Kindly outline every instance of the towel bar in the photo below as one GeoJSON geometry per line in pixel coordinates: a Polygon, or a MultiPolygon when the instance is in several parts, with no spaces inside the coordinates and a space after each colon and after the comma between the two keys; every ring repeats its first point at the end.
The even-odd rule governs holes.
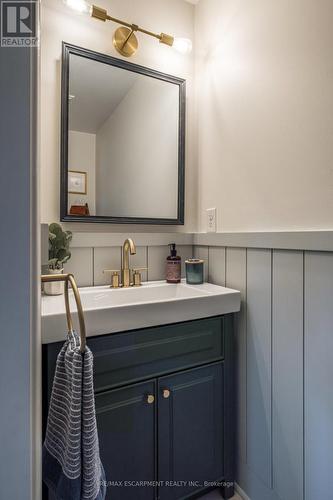
{"type": "Polygon", "coordinates": [[[73,275],[71,274],[59,274],[55,275],[41,275],[41,282],[48,282],[65,281],[65,301],[66,315],[69,334],[73,332],[73,325],[70,308],[69,297],[69,284],[70,282],[73,291],[76,303],[79,321],[80,329],[80,351],[84,352],[86,345],[86,332],[83,309],[81,300],[78,288],[73,275]]]}

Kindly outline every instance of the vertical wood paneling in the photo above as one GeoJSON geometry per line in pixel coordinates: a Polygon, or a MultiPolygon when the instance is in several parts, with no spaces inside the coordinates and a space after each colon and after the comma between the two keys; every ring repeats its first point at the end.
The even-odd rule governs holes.
{"type": "Polygon", "coordinates": [[[161,280],[165,279],[166,273],[166,260],[170,253],[168,246],[148,246],[148,280],[150,281],[161,280]]]}
{"type": "Polygon", "coordinates": [[[333,378],[333,253],[306,252],[305,257],[305,356],[304,360],[305,388],[305,500],[312,500],[322,498],[332,498],[333,486],[333,390],[332,386],[333,378]]]}
{"type": "Polygon", "coordinates": [[[209,247],[209,251],[208,255],[209,265],[208,281],[211,283],[222,286],[225,286],[225,248],[221,247],[209,247]]]}
{"type": "Polygon", "coordinates": [[[110,285],[111,281],[111,273],[104,273],[104,270],[111,270],[109,269],[117,270],[121,270],[121,247],[95,247],[94,250],[94,286],[106,285],[110,285]]]}
{"type": "Polygon", "coordinates": [[[186,268],[185,261],[188,259],[193,258],[193,254],[194,250],[192,245],[177,245],[177,251],[179,256],[181,256],[181,266],[182,278],[185,278],[186,274],[186,268]]]}
{"type": "Polygon", "coordinates": [[[232,288],[239,290],[241,293],[241,309],[239,313],[235,315],[235,319],[236,355],[236,388],[237,430],[236,434],[237,438],[237,462],[241,461],[246,462],[246,249],[238,248],[226,248],[226,286],[232,288]]]}
{"type": "Polygon", "coordinates": [[[263,249],[248,249],[247,254],[247,462],[252,471],[269,487],[272,485],[272,449],[271,445],[272,435],[271,416],[272,418],[271,405],[272,394],[271,361],[272,349],[271,334],[271,251],[263,249]]]}
{"type": "Polygon", "coordinates": [[[78,287],[89,286],[93,286],[93,248],[71,248],[71,259],[65,264],[64,269],[66,273],[70,273],[74,274],[78,287]]]}
{"type": "MultiPolygon", "coordinates": [[[[284,250],[226,248],[226,286],[242,291],[242,310],[235,318],[235,333],[237,341],[237,470],[236,480],[252,500],[311,500],[332,497],[333,485],[333,305],[333,253],[323,252],[304,252],[284,250]]],[[[215,273],[213,259],[210,264],[210,272],[215,273]]]]}
{"type": "Polygon", "coordinates": [[[272,421],[273,443],[273,488],[282,500],[303,500],[303,494],[303,252],[281,250],[273,252],[272,323],[272,355],[273,367],[272,371],[273,393],[272,421]]]}

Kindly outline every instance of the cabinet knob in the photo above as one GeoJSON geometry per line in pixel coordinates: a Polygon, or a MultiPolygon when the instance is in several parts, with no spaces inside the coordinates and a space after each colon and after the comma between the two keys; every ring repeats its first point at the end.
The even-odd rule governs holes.
{"type": "Polygon", "coordinates": [[[171,393],[169,389],[164,389],[163,392],[163,398],[168,399],[170,397],[171,393]]]}
{"type": "Polygon", "coordinates": [[[149,394],[147,397],[147,403],[149,404],[153,404],[155,400],[155,399],[154,395],[149,394]]]}

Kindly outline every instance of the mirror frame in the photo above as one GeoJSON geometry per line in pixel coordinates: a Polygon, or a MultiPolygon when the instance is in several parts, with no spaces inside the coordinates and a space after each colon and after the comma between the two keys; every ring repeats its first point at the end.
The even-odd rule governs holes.
{"type": "Polygon", "coordinates": [[[128,224],[167,225],[184,225],[185,186],[185,118],[186,108],[186,80],[151,69],[120,59],[104,54],[63,42],[62,43],[62,70],[61,93],[61,168],[60,191],[60,220],[64,222],[86,222],[128,224]],[[178,85],[179,89],[179,121],[178,144],[178,201],[177,218],[173,219],[165,218],[118,217],[108,216],[81,216],[68,214],[68,134],[69,112],[69,63],[71,54],[87,58],[96,61],[151,77],[178,85]]]}

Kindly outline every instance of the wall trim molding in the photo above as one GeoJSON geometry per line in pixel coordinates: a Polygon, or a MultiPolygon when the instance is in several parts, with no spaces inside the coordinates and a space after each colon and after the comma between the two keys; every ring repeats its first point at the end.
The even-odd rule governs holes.
{"type": "Polygon", "coordinates": [[[289,232],[250,232],[228,233],[195,233],[193,236],[193,245],[220,246],[231,247],[279,249],[321,251],[333,251],[333,231],[291,231],[289,232]]]}
{"type": "Polygon", "coordinates": [[[71,246],[76,248],[83,247],[104,247],[121,246],[127,237],[132,237],[137,246],[164,246],[174,241],[178,245],[193,245],[193,233],[135,233],[129,230],[128,233],[108,233],[86,232],[73,232],[73,238],[71,246]]]}
{"type": "Polygon", "coordinates": [[[121,246],[126,238],[130,236],[133,237],[137,246],[164,246],[171,242],[181,245],[214,246],[230,247],[280,249],[293,250],[324,251],[324,252],[333,251],[333,231],[297,231],[263,232],[201,233],[161,232],[135,232],[129,228],[129,232],[104,232],[82,231],[73,231],[73,236],[72,247],[78,248],[105,247],[121,246]]]}

